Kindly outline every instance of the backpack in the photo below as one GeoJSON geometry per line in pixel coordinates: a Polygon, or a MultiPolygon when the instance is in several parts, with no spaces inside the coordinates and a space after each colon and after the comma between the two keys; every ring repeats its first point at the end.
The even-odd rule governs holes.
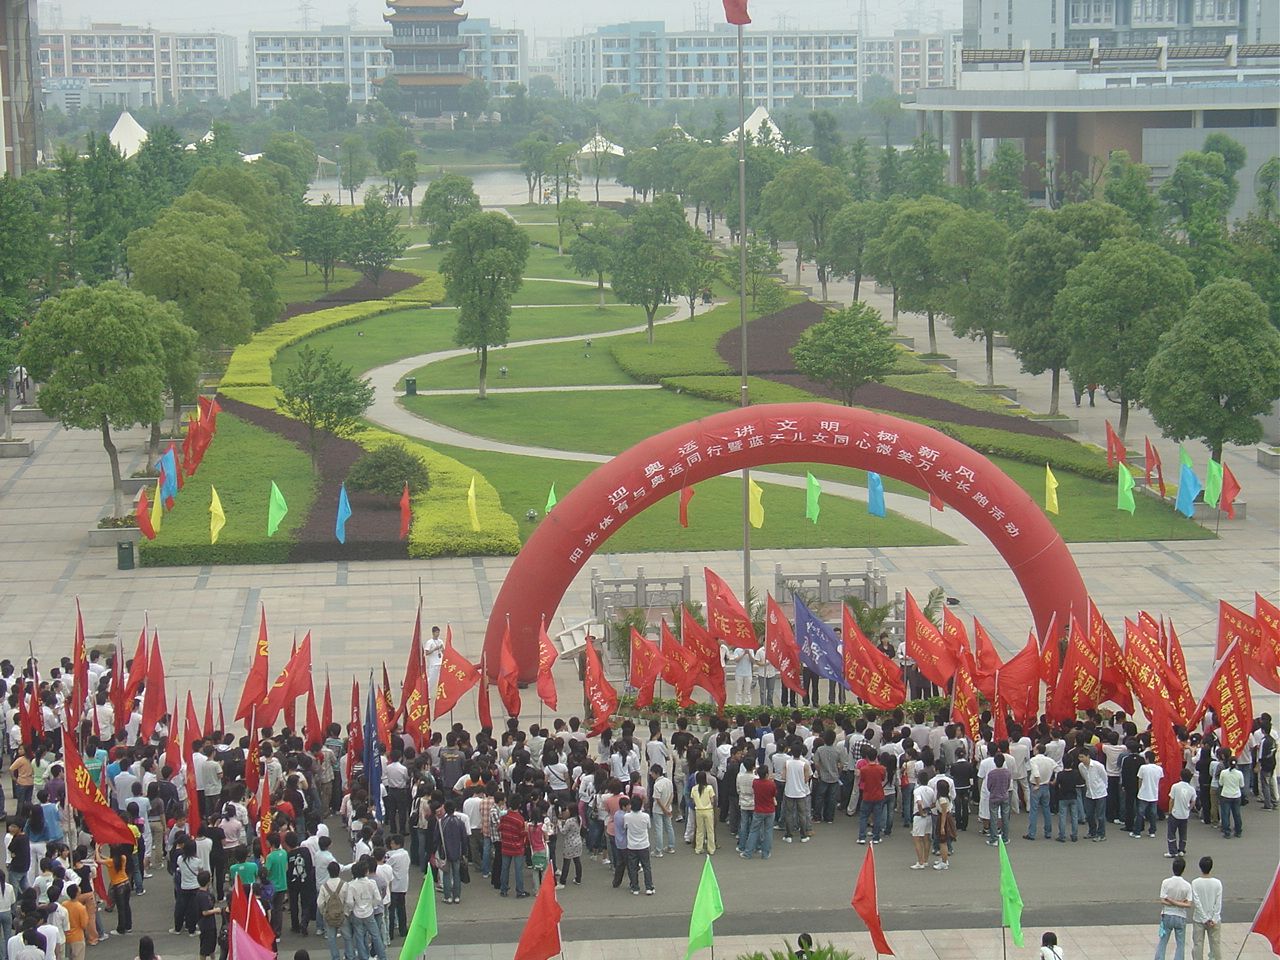
{"type": "Polygon", "coordinates": [[[345,919],[345,910],[342,895],[345,882],[339,880],[338,886],[333,891],[325,902],[321,912],[322,917],[326,925],[334,928],[341,927],[345,919]]]}

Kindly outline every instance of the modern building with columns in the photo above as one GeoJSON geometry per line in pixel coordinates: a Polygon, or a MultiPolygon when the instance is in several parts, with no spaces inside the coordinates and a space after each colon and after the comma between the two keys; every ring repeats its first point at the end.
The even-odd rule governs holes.
{"type": "Polygon", "coordinates": [[[1108,49],[1096,45],[1077,49],[963,50],[954,87],[919,90],[905,108],[917,113],[917,129],[948,145],[951,182],[959,182],[966,140],[973,143],[980,170],[999,140],[1020,140],[1029,166],[1046,166],[1061,186],[1065,177],[1077,174],[1096,181],[1112,151],[1125,150],[1132,159],[1149,165],[1157,184],[1169,175],[1180,154],[1200,148],[1208,132],[1219,129],[1244,145],[1249,159],[1238,175],[1241,188],[1232,217],[1244,216],[1255,204],[1253,181],[1258,167],[1280,152],[1280,44],[1236,44],[1231,37],[1228,43],[1185,47],[1157,46],[1108,49]]]}

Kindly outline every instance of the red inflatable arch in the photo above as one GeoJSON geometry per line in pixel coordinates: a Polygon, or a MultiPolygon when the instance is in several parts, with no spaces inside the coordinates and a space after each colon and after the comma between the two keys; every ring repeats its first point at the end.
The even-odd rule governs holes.
{"type": "Polygon", "coordinates": [[[630,518],[685,487],[730,472],[780,463],[819,462],[874,471],[929,491],[972,522],[997,549],[1020,583],[1038,630],[1045,630],[1055,611],[1064,623],[1072,607],[1085,610],[1086,587],[1063,540],[1031,497],[981,454],[932,428],[877,412],[820,403],[760,405],[727,411],[653,436],[596,469],[547,515],[516,558],[505,579],[490,616],[485,639],[488,662],[496,670],[504,628],[509,616],[514,649],[523,682],[536,679],[540,617],[550,624],[563,595],[597,549],[630,518]]]}

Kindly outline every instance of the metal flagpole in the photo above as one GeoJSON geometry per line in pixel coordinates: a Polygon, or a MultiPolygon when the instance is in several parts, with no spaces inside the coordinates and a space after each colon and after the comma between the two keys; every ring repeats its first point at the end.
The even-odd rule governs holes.
{"type": "MultiPolygon", "coordinates": [[[[744,26],[738,23],[737,30],[739,129],[738,142],[738,164],[739,218],[738,225],[739,247],[739,303],[741,347],[740,352],[741,383],[740,388],[740,407],[749,406],[749,394],[747,366],[747,325],[746,292],[747,256],[746,247],[746,202],[745,107],[744,26]]],[[[743,520],[743,598],[749,605],[751,585],[750,520],[750,469],[744,468],[742,472],[743,520]]]]}

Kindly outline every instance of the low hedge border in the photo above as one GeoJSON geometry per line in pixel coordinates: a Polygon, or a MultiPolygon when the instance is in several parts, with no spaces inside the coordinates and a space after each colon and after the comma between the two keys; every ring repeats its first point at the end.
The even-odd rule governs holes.
{"type": "MultiPolygon", "coordinates": [[[[699,702],[683,710],[675,698],[655,698],[653,703],[643,708],[635,707],[635,695],[620,696],[617,718],[656,719],[673,726],[680,717],[688,718],[691,723],[705,724],[710,717],[715,716],[714,705],[708,702],[699,702]]],[[[782,716],[788,718],[797,711],[805,722],[818,718],[836,720],[843,716],[853,720],[871,713],[881,717],[891,712],[856,703],[840,704],[826,704],[816,707],[785,707],[779,704],[773,707],[745,706],[740,707],[727,704],[723,713],[728,716],[745,715],[754,720],[761,712],[767,712],[776,717],[782,716]]],[[[906,701],[900,708],[909,716],[919,710],[931,718],[950,706],[949,698],[940,696],[926,699],[906,701]]]]}

